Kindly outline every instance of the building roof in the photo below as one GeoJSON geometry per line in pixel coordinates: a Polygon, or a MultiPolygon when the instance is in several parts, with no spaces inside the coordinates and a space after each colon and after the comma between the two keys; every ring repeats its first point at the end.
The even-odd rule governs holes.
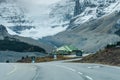
{"type": "Polygon", "coordinates": [[[62,51],[60,50],[65,51],[70,51],[70,52],[74,50],[78,50],[79,49],[75,47],[70,45],[69,46],[67,45],[60,47],[56,50],[58,51],[62,51]]]}

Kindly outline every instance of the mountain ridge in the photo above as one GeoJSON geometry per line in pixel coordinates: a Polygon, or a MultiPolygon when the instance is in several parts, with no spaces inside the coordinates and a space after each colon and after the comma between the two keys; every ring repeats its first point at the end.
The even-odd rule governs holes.
{"type": "Polygon", "coordinates": [[[108,44],[113,44],[119,41],[120,41],[120,36],[115,33],[118,32],[120,28],[119,26],[119,22],[120,16],[119,10],[118,10],[116,11],[115,11],[111,13],[98,18],[97,19],[89,20],[81,24],[82,23],[76,23],[76,20],[81,19],[81,14],[75,17],[73,21],[73,18],[72,21],[71,21],[69,26],[67,30],[57,34],[57,35],[49,37],[43,38],[45,40],[49,42],[55,43],[58,45],[56,46],[66,45],[64,44],[69,45],[73,45],[79,48],[80,49],[84,50],[87,53],[96,53],[94,52],[101,50],[99,49],[104,49],[104,47],[108,44]],[[72,24],[75,23],[77,24],[72,24]]]}
{"type": "MultiPolygon", "coordinates": [[[[11,41],[12,42],[18,41],[15,43],[19,43],[17,42],[21,43],[35,46],[41,48],[45,49],[46,52],[51,52],[53,50],[53,46],[47,44],[33,39],[31,38],[23,37],[15,35],[11,35],[8,33],[6,28],[4,27],[6,26],[1,25],[0,28],[0,34],[1,32],[0,37],[0,41],[1,39],[3,43],[8,43],[6,42],[10,41],[9,42],[11,41]],[[7,41],[5,42],[6,38],[7,38],[7,41]],[[4,41],[4,42],[3,42],[3,41],[4,41]]],[[[20,45],[18,44],[13,44],[16,45],[20,45]]],[[[3,46],[5,45],[0,45],[3,46]]]]}
{"type": "MultiPolygon", "coordinates": [[[[50,6],[50,10],[49,14],[47,14],[47,18],[44,16],[46,16],[46,14],[44,15],[41,14],[42,17],[41,18],[44,23],[44,21],[48,23],[47,24],[52,23],[52,25],[41,25],[43,26],[39,25],[40,27],[35,28],[33,27],[29,29],[21,31],[22,36],[27,36],[38,39],[42,35],[50,34],[52,33],[52,36],[44,37],[46,38],[40,39],[44,42],[47,42],[58,47],[64,45],[72,45],[84,50],[87,52],[93,52],[93,53],[99,50],[99,49],[103,49],[107,44],[113,44],[120,40],[119,33],[120,30],[119,25],[120,21],[119,20],[120,16],[119,15],[120,8],[119,10],[120,4],[119,0],[79,0],[79,6],[76,2],[76,5],[74,0],[62,0],[50,6]],[[52,32],[54,31],[59,34],[54,35],[52,32]],[[75,6],[78,6],[77,10],[75,10],[75,6]],[[75,15],[73,15],[77,13],[78,10],[79,12],[79,14],[75,15]],[[57,30],[61,30],[62,32],[58,33],[60,31],[57,30]],[[49,16],[51,18],[49,19],[48,18],[49,16]],[[46,19],[48,20],[48,22],[46,20],[46,19]],[[43,28],[44,26],[45,28],[45,29],[43,28]],[[42,31],[46,30],[45,31],[45,32],[42,31]]],[[[21,39],[17,36],[12,36],[14,37],[21,40],[22,41],[31,43],[32,41],[32,40],[21,37],[21,39]]],[[[24,16],[24,14],[20,14],[22,17],[22,21],[26,20],[25,23],[28,20],[28,24],[29,22],[28,18],[27,20],[24,16]]],[[[39,19],[38,18],[34,18],[33,21],[34,23],[34,20],[38,20],[39,23],[39,19]]],[[[32,25],[34,24],[30,21],[30,26],[32,23],[32,25]]],[[[38,45],[37,43],[33,41],[34,43],[34,44],[38,45]]],[[[42,45],[45,43],[41,43],[42,45]]],[[[44,9],[48,10],[47,8],[44,9]]],[[[9,29],[13,30],[12,28],[9,29]]],[[[17,28],[19,27],[17,26],[16,26],[17,28]]],[[[21,27],[20,31],[22,29],[21,27]]],[[[36,17],[38,17],[40,18],[39,16],[36,17]]],[[[18,28],[17,30],[19,31],[18,28]]],[[[19,11],[17,12],[19,13],[19,11]]],[[[24,30],[24,27],[23,28],[24,30]]]]}

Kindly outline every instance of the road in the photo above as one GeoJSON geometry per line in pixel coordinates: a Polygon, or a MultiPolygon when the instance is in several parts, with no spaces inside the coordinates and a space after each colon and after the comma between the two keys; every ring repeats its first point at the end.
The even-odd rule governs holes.
{"type": "Polygon", "coordinates": [[[73,63],[69,63],[53,62],[49,62],[45,63],[31,64],[15,64],[11,63],[13,64],[8,63],[10,64],[1,63],[0,66],[0,80],[120,80],[120,67],[111,66],[96,64],[89,64],[73,63]]]}

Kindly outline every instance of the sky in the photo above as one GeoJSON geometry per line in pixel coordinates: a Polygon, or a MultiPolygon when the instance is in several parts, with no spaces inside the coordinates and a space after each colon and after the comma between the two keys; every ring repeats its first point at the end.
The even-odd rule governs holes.
{"type": "Polygon", "coordinates": [[[61,0],[27,0],[25,1],[29,1],[36,4],[44,4],[49,5],[57,2],[61,0]]]}
{"type": "Polygon", "coordinates": [[[20,2],[21,2],[26,5],[32,5],[30,6],[37,5],[50,5],[55,3],[61,0],[16,0],[20,2]]]}

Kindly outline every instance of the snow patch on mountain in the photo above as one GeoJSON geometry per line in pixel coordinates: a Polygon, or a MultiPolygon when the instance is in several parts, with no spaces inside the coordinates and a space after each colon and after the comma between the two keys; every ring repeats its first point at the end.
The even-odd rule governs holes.
{"type": "Polygon", "coordinates": [[[105,16],[109,15],[114,12],[116,11],[116,12],[120,10],[120,1],[118,0],[91,0],[93,1],[88,0],[84,0],[82,1],[80,0],[80,5],[81,4],[80,8],[84,9],[83,10],[79,15],[72,18],[72,22],[73,21],[71,25],[70,26],[72,29],[74,24],[74,27],[76,25],[80,25],[86,22],[98,19],[105,16]],[[86,5],[85,1],[89,1],[88,2],[86,5]]]}
{"type": "MultiPolygon", "coordinates": [[[[83,49],[86,53],[90,53],[88,52],[94,53],[99,50],[104,48],[106,45],[110,44],[114,44],[119,41],[120,41],[120,20],[119,22],[120,16],[120,1],[118,0],[80,0],[80,6],[81,12],[77,16],[71,15],[73,17],[71,17],[69,26],[66,31],[61,32],[54,36],[43,38],[43,40],[45,40],[54,44],[59,47],[59,46],[66,45],[72,45],[78,47],[79,49],[83,49]]],[[[69,1],[73,1],[71,4],[71,5],[67,2],[66,4],[67,6],[76,5],[74,4],[76,3],[73,0],[65,0],[64,2],[69,1]]],[[[71,9],[67,13],[71,13],[70,14],[74,12],[74,10],[73,8],[72,10],[70,6],[69,8],[71,9]]],[[[63,8],[64,10],[63,6],[57,9],[53,9],[56,10],[58,13],[59,9],[63,8]]],[[[65,18],[65,16],[63,19],[64,22],[65,18]]],[[[63,3],[58,3],[61,4],[63,3]]],[[[64,15],[66,14],[61,14],[64,15]]],[[[61,18],[60,20],[62,20],[61,18]]]]}
{"type": "Polygon", "coordinates": [[[10,0],[12,1],[6,0],[6,2],[1,2],[0,9],[0,18],[1,24],[5,25],[6,27],[7,25],[8,32],[11,34],[17,33],[15,34],[23,36],[28,37],[28,36],[36,39],[37,38],[41,38],[45,36],[48,36],[53,35],[59,32],[66,30],[66,25],[65,27],[66,22],[59,23],[53,22],[57,20],[53,20],[49,15],[49,12],[50,14],[52,4],[54,4],[59,1],[61,0],[50,0],[46,1],[40,0],[33,1],[35,0],[28,1],[30,0],[10,0]]]}
{"type": "Polygon", "coordinates": [[[35,0],[6,0],[6,2],[1,2],[0,9],[0,23],[8,27],[7,28],[9,33],[14,34],[20,35],[26,37],[31,37],[36,39],[48,36],[54,35],[62,31],[65,31],[69,24],[69,27],[71,29],[77,25],[80,25],[85,23],[86,22],[98,19],[99,18],[103,17],[112,13],[112,12],[119,11],[120,4],[119,0],[80,0],[80,5],[81,11],[79,15],[74,17],[74,13],[75,1],[73,0],[46,0],[48,1],[39,0],[33,1],[35,0]],[[70,26],[69,23],[69,21],[70,22],[70,26]]]}
{"type": "Polygon", "coordinates": [[[21,32],[20,36],[29,37],[33,37],[31,38],[37,39],[42,38],[44,36],[48,36],[48,35],[52,36],[58,33],[59,32],[66,30],[67,27],[55,27],[54,29],[50,27],[46,28],[42,27],[37,27],[39,28],[33,28],[29,30],[25,30],[21,32]]]}

